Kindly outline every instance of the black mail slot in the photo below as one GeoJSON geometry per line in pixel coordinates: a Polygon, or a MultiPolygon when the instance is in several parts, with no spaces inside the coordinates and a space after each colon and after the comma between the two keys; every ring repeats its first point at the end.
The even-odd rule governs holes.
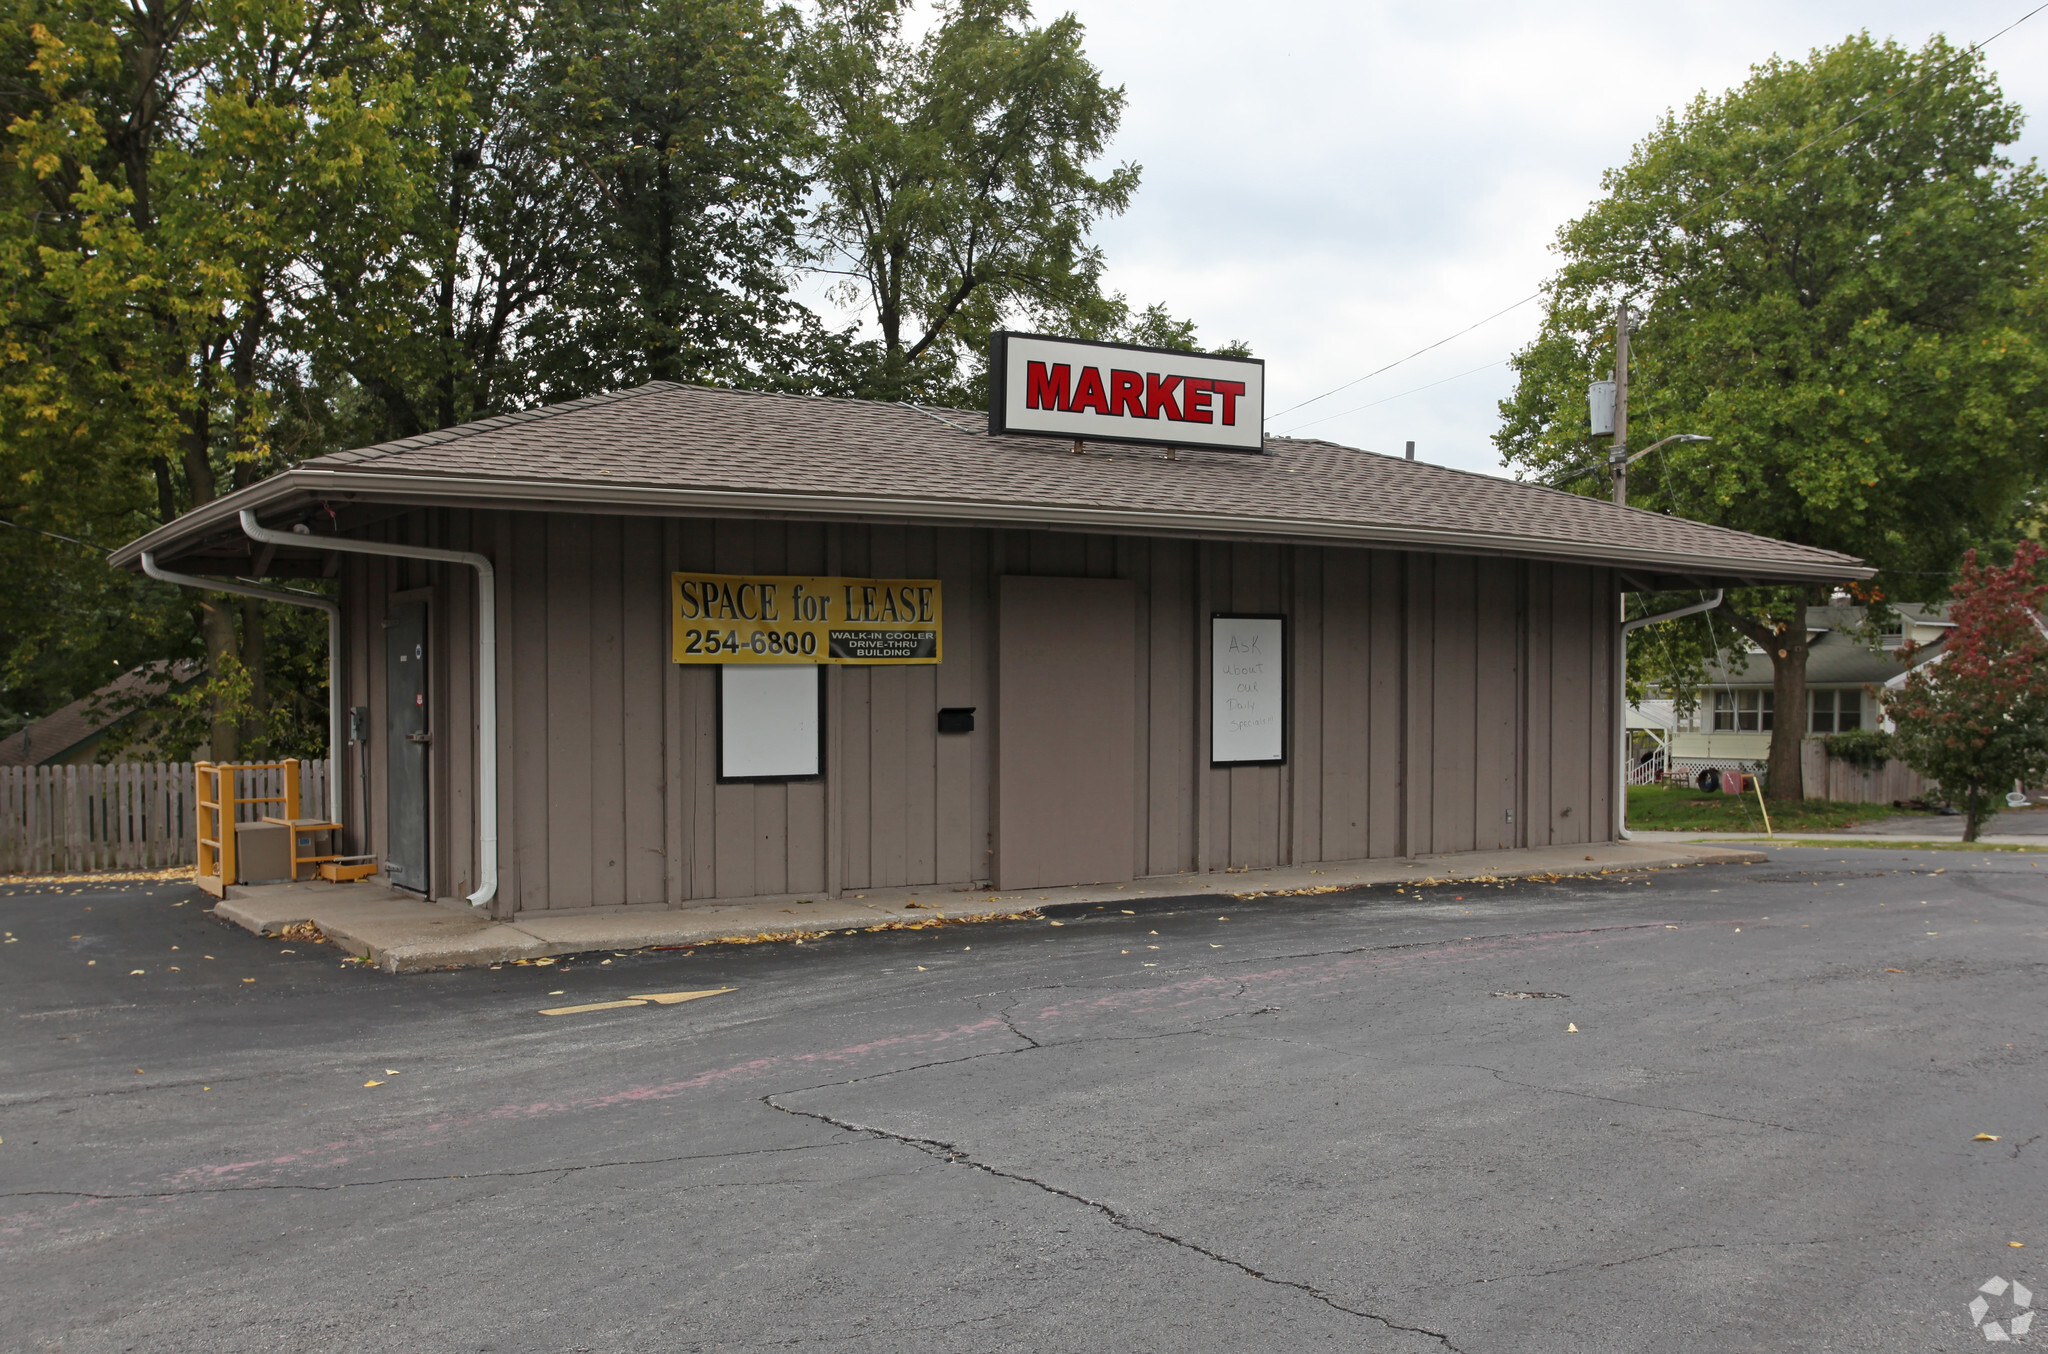
{"type": "Polygon", "coordinates": [[[938,710],[937,731],[942,734],[957,733],[971,733],[974,729],[974,716],[976,707],[949,707],[938,710]]]}

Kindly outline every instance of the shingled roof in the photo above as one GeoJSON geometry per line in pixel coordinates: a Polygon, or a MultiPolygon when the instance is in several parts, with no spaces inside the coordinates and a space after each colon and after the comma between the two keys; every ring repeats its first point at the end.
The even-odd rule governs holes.
{"type": "Polygon", "coordinates": [[[1853,558],[1494,477],[1384,456],[1318,440],[1268,438],[1266,456],[1184,449],[1170,459],[1157,450],[1090,442],[1079,456],[1066,441],[988,434],[983,413],[652,382],[644,386],[317,458],[202,508],[115,552],[112,563],[129,566],[148,548],[169,561],[208,538],[237,534],[233,513],[244,507],[270,512],[313,501],[367,501],[702,515],[762,514],[813,519],[1031,526],[1240,539],[1277,539],[1599,562],[1632,567],[1659,586],[1722,582],[1837,581],[1871,574],[1853,558]]]}

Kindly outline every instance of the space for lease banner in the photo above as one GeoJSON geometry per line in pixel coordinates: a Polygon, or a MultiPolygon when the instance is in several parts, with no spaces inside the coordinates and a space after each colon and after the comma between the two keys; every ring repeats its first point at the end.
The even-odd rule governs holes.
{"type": "Polygon", "coordinates": [[[1263,451],[1264,361],[1024,334],[998,333],[992,338],[990,431],[995,432],[1249,452],[1263,451]]]}
{"type": "Polygon", "coordinates": [[[672,653],[676,663],[896,665],[940,663],[942,652],[942,594],[940,580],[789,576],[746,576],[679,572],[672,575],[672,653]]]}

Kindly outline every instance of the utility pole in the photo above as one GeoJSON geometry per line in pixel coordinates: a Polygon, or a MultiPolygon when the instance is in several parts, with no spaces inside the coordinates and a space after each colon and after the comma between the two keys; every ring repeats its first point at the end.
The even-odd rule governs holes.
{"type": "Polygon", "coordinates": [[[1617,302],[1615,317],[1616,343],[1614,365],[1615,402],[1613,442],[1609,462],[1611,471],[1613,503],[1625,506],[1627,501],[1628,366],[1630,313],[1626,302],[1617,302]]]}

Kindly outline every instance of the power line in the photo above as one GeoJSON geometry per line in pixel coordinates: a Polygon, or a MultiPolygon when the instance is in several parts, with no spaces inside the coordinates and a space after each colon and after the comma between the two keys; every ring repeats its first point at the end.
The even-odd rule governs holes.
{"type": "Polygon", "coordinates": [[[0,525],[62,541],[89,549],[99,553],[105,553],[102,548],[87,541],[31,527],[26,527],[5,519],[0,519],[0,525]]]}
{"type": "Polygon", "coordinates": [[[1415,393],[1502,365],[1506,359],[1497,359],[1460,373],[1337,413],[1319,418],[1299,425],[1291,432],[1278,435],[1291,436],[1303,429],[1405,397],[1415,393]]]}
{"type": "MultiPolygon", "coordinates": [[[[1694,207],[1672,223],[1678,226],[1764,175],[1774,171],[1810,149],[1854,125],[1868,115],[1886,106],[1935,75],[1937,70],[1931,69],[1919,78],[1904,85],[1884,98],[1868,105],[1837,126],[1811,139],[1787,155],[1694,207]]],[[[1544,295],[1539,290],[1460,330],[1375,370],[1269,416],[1276,419],[1387,372],[1479,328],[1544,295]]],[[[1966,48],[1965,54],[1974,54],[2048,8],[2048,0],[2044,1],[1988,37],[1966,48]]]]}
{"type": "Polygon", "coordinates": [[[1333,395],[1403,364],[1474,330],[1540,297],[1543,292],[1537,291],[1467,327],[1372,372],[1282,410],[1270,417],[1277,418],[1333,395]]]}

